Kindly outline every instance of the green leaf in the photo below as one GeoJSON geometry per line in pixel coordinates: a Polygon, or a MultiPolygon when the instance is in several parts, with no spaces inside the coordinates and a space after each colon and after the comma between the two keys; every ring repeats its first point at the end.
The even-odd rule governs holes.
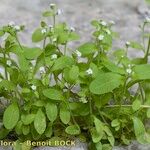
{"type": "Polygon", "coordinates": [[[27,59],[32,59],[30,60],[35,59],[37,58],[37,57],[41,55],[42,51],[40,48],[24,48],[24,54],[27,59]]]}
{"type": "Polygon", "coordinates": [[[62,91],[58,90],[59,89],[47,88],[49,89],[45,89],[43,92],[43,95],[48,98],[54,100],[64,100],[63,94],[62,91]]]}
{"type": "Polygon", "coordinates": [[[149,4],[150,4],[150,0],[144,0],[149,4]]]}
{"type": "Polygon", "coordinates": [[[121,74],[125,74],[125,73],[124,69],[119,67],[111,62],[107,60],[108,61],[104,61],[103,64],[106,68],[112,72],[121,74]]]}
{"type": "Polygon", "coordinates": [[[148,61],[144,58],[135,58],[133,59],[132,59],[131,63],[138,65],[142,64],[146,64],[147,62],[148,61]]]}
{"type": "Polygon", "coordinates": [[[66,133],[72,135],[79,135],[81,131],[80,132],[80,127],[77,125],[72,125],[68,126],[65,130],[66,133]]]}
{"type": "Polygon", "coordinates": [[[70,115],[71,117],[70,111],[66,104],[62,104],[60,108],[60,117],[61,121],[65,124],[68,124],[70,121],[70,115]]]}
{"type": "Polygon", "coordinates": [[[58,39],[58,43],[63,45],[63,44],[67,43],[68,39],[68,34],[64,32],[60,32],[62,33],[59,33],[58,39]]]}
{"type": "Polygon", "coordinates": [[[90,91],[95,94],[103,94],[111,92],[115,89],[121,85],[122,81],[122,76],[118,74],[112,73],[104,73],[97,75],[97,76],[95,80],[91,82],[90,87],[90,91]]]}
{"type": "Polygon", "coordinates": [[[98,28],[100,26],[100,22],[96,20],[92,20],[91,22],[91,26],[92,25],[98,28]]]}
{"type": "Polygon", "coordinates": [[[23,125],[22,121],[19,121],[16,126],[15,128],[15,132],[19,135],[23,134],[22,133],[22,129],[23,125]]]}
{"type": "Polygon", "coordinates": [[[110,142],[111,146],[114,146],[115,140],[113,136],[108,136],[108,141],[110,142]]]}
{"type": "Polygon", "coordinates": [[[26,126],[25,124],[22,128],[22,132],[24,135],[28,135],[30,132],[30,126],[26,126]]]}
{"type": "Polygon", "coordinates": [[[135,111],[139,110],[141,106],[141,102],[137,99],[133,102],[132,107],[132,109],[135,111]]]}
{"type": "Polygon", "coordinates": [[[102,149],[103,150],[112,150],[112,146],[109,144],[103,144],[102,149]]]}
{"type": "Polygon", "coordinates": [[[21,71],[26,72],[29,68],[29,62],[28,62],[23,54],[22,54],[20,55],[19,55],[18,59],[19,63],[19,67],[21,71]]]}
{"type": "Polygon", "coordinates": [[[120,122],[119,119],[115,119],[111,122],[111,126],[114,127],[120,126],[120,122]]]}
{"type": "Polygon", "coordinates": [[[6,129],[13,129],[16,125],[19,119],[19,109],[17,103],[12,103],[12,104],[8,106],[4,113],[3,119],[3,123],[6,129]]]}
{"type": "Polygon", "coordinates": [[[109,127],[105,125],[104,130],[105,132],[109,137],[113,136],[113,135],[109,127]]]}
{"type": "Polygon", "coordinates": [[[109,127],[105,125],[104,130],[108,137],[108,141],[110,142],[111,146],[115,146],[114,145],[115,140],[111,131],[109,127]]]}
{"type": "Polygon", "coordinates": [[[32,123],[33,122],[35,118],[35,114],[30,114],[26,115],[23,115],[22,114],[21,119],[24,125],[28,125],[32,123]]]}
{"type": "Polygon", "coordinates": [[[57,107],[57,105],[53,103],[48,102],[45,108],[46,108],[46,114],[48,118],[51,122],[54,122],[56,120],[58,112],[57,107]]]}
{"type": "Polygon", "coordinates": [[[136,117],[133,117],[133,122],[135,135],[137,139],[140,143],[145,143],[144,134],[145,136],[145,129],[144,125],[140,119],[136,117]]]}
{"type": "Polygon", "coordinates": [[[94,122],[96,129],[98,133],[103,135],[103,124],[98,118],[94,117],[94,122]]]}
{"type": "Polygon", "coordinates": [[[41,109],[40,108],[37,112],[37,113],[34,120],[34,126],[36,130],[39,134],[43,134],[46,128],[46,119],[45,115],[41,109]]]}
{"type": "Polygon", "coordinates": [[[133,49],[144,50],[144,48],[140,43],[134,42],[130,42],[130,47],[135,48],[133,49]]]}
{"type": "Polygon", "coordinates": [[[72,67],[69,72],[69,76],[72,81],[76,81],[78,78],[79,74],[79,70],[78,66],[72,66],[72,67]]]}
{"type": "Polygon", "coordinates": [[[68,37],[68,41],[72,41],[80,39],[80,37],[77,33],[73,32],[71,32],[68,37]]]}
{"type": "Polygon", "coordinates": [[[102,138],[103,135],[99,134],[96,129],[97,128],[92,128],[91,131],[92,140],[94,143],[98,143],[102,138]]]}
{"type": "Polygon", "coordinates": [[[1,37],[6,33],[4,31],[0,29],[0,37],[1,37]]]}
{"type": "Polygon", "coordinates": [[[8,130],[3,127],[1,128],[0,129],[0,140],[4,139],[9,133],[9,130],[8,130]]]}
{"type": "Polygon", "coordinates": [[[39,42],[43,40],[45,36],[44,33],[43,35],[41,31],[43,30],[40,28],[39,28],[35,30],[32,35],[32,41],[35,42],[39,42]]]}
{"type": "Polygon", "coordinates": [[[0,84],[0,87],[4,87],[5,88],[9,91],[13,91],[15,89],[15,85],[10,81],[6,80],[2,80],[0,84]]]}
{"type": "Polygon", "coordinates": [[[148,109],[147,112],[147,117],[150,118],[150,109],[148,109]]]}
{"type": "Polygon", "coordinates": [[[142,65],[137,65],[134,67],[133,68],[133,73],[134,71],[133,78],[133,79],[138,80],[145,80],[150,79],[150,64],[146,64],[142,65]]]}
{"type": "Polygon", "coordinates": [[[18,57],[19,66],[20,70],[25,72],[26,71],[27,71],[29,67],[29,63],[26,59],[24,53],[24,52],[27,47],[21,46],[21,47],[18,45],[15,45],[11,46],[8,50],[8,51],[13,53],[17,55],[18,57]]]}
{"type": "Polygon", "coordinates": [[[97,65],[93,63],[90,63],[90,68],[91,68],[93,72],[92,76],[94,79],[97,75],[99,70],[98,69],[97,65]]]}
{"type": "Polygon", "coordinates": [[[49,138],[51,137],[53,133],[52,124],[53,123],[49,123],[48,126],[45,131],[45,136],[49,138]]]}
{"type": "Polygon", "coordinates": [[[96,150],[104,150],[102,148],[102,144],[103,143],[99,142],[95,144],[96,150]]]}
{"type": "Polygon", "coordinates": [[[86,43],[82,45],[77,49],[82,53],[83,57],[84,56],[91,54],[97,51],[97,48],[95,44],[93,43],[86,43]]]}
{"type": "Polygon", "coordinates": [[[52,69],[52,71],[61,70],[67,67],[71,67],[74,63],[74,60],[71,58],[67,56],[62,56],[56,60],[52,69]]]}
{"type": "Polygon", "coordinates": [[[54,15],[52,11],[46,11],[42,14],[43,16],[44,17],[49,17],[54,15]]]}
{"type": "Polygon", "coordinates": [[[57,47],[55,45],[51,44],[47,44],[45,48],[45,56],[50,56],[55,53],[56,53],[57,49],[57,47]]]}

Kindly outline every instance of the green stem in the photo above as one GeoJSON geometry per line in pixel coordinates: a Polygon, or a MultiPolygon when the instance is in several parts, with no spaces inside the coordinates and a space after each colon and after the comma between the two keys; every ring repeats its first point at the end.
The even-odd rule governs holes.
{"type": "Polygon", "coordinates": [[[23,50],[23,48],[20,42],[19,41],[18,37],[16,35],[15,38],[17,42],[18,43],[20,48],[23,50]]]}
{"type": "Polygon", "coordinates": [[[56,16],[54,14],[53,19],[53,27],[55,27],[56,23],[56,16]]]}
{"type": "MultiPolygon", "coordinates": [[[[8,78],[7,67],[7,63],[5,66],[5,77],[8,81],[8,78]]],[[[5,63],[6,61],[6,55],[4,51],[3,54],[5,63]]]]}
{"type": "MultiPolygon", "coordinates": [[[[143,35],[142,40],[144,47],[145,50],[145,39],[143,35]]],[[[144,34],[145,24],[144,22],[142,29],[142,33],[144,34]]]]}
{"type": "Polygon", "coordinates": [[[148,63],[148,59],[150,47],[150,37],[149,37],[147,50],[144,57],[148,63]]]}
{"type": "Polygon", "coordinates": [[[43,42],[43,49],[44,53],[43,51],[44,55],[44,64],[46,70],[46,66],[45,55],[45,49],[46,41],[46,37],[43,42]]]}
{"type": "Polygon", "coordinates": [[[90,110],[90,114],[91,116],[93,112],[92,111],[92,107],[91,96],[89,99],[89,106],[90,110]]]}
{"type": "Polygon", "coordinates": [[[67,49],[67,43],[65,43],[64,48],[64,55],[66,55],[67,49]]]}
{"type": "Polygon", "coordinates": [[[141,84],[139,82],[139,87],[141,95],[142,100],[143,104],[145,100],[142,88],[141,84]]]}
{"type": "Polygon", "coordinates": [[[103,119],[104,123],[108,124],[103,115],[102,115],[100,110],[98,109],[99,114],[102,119],[103,119]]]}

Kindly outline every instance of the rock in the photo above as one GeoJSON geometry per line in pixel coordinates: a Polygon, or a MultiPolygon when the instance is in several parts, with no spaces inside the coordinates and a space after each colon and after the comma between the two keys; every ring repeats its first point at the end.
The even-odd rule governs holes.
{"type": "MultiPolygon", "coordinates": [[[[140,41],[140,30],[138,27],[144,19],[146,14],[149,12],[149,8],[147,6],[144,1],[138,0],[110,0],[104,1],[92,0],[88,0],[84,1],[80,0],[73,1],[67,0],[55,0],[52,2],[58,4],[58,7],[62,9],[64,13],[59,18],[59,20],[68,22],[69,26],[74,26],[77,30],[77,32],[81,35],[81,39],[79,43],[91,40],[91,32],[93,29],[90,24],[92,19],[97,19],[114,20],[116,23],[114,30],[121,34],[120,39],[114,44],[118,47],[123,47],[126,41],[132,40],[136,40],[140,41]],[[125,34],[128,32],[130,34],[125,34]]],[[[20,24],[24,24],[27,26],[25,32],[26,33],[21,33],[21,41],[26,44],[34,45],[31,41],[31,35],[34,29],[39,26],[42,11],[48,9],[50,1],[48,0],[42,1],[44,0],[28,0],[24,1],[16,0],[1,0],[0,11],[0,18],[1,16],[0,24],[6,24],[12,20],[20,24]]],[[[75,47],[79,46],[75,42],[75,47]]]]}
{"type": "Polygon", "coordinates": [[[132,144],[128,145],[130,146],[126,146],[120,147],[122,146],[118,147],[120,146],[117,147],[114,147],[113,150],[150,150],[150,144],[148,145],[144,145],[137,143],[139,142],[133,141],[132,144]]]}
{"type": "Polygon", "coordinates": [[[0,150],[13,150],[13,148],[8,146],[4,147],[6,146],[0,146],[0,150]]]}

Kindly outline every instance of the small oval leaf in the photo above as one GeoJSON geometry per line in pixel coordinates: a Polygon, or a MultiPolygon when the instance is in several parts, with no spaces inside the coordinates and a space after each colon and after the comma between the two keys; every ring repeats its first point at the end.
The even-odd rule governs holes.
{"type": "Polygon", "coordinates": [[[39,134],[43,134],[46,128],[46,119],[45,115],[41,109],[39,109],[35,117],[34,122],[34,126],[36,130],[39,134]]]}
{"type": "Polygon", "coordinates": [[[16,125],[19,119],[19,109],[17,103],[11,103],[13,104],[9,105],[7,109],[5,110],[3,118],[3,123],[6,129],[13,129],[16,125]]]}

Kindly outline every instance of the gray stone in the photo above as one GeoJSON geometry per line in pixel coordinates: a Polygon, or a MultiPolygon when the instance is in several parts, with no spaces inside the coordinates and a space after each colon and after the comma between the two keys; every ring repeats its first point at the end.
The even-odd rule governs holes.
{"type": "Polygon", "coordinates": [[[0,146],[0,150],[13,150],[13,148],[9,146],[0,146]]]}
{"type": "MultiPolygon", "coordinates": [[[[120,47],[124,46],[125,42],[129,40],[136,40],[140,41],[140,31],[138,26],[143,21],[146,14],[149,13],[149,9],[144,1],[138,0],[109,0],[105,1],[101,0],[85,0],[87,1],[79,0],[74,1],[66,0],[55,0],[51,1],[47,0],[27,0],[23,1],[17,0],[1,0],[0,11],[0,19],[0,24],[6,24],[10,21],[14,21],[19,24],[24,24],[27,26],[25,32],[21,34],[21,41],[27,44],[31,44],[31,34],[34,29],[39,26],[39,21],[41,18],[41,12],[44,10],[49,8],[49,4],[50,2],[58,4],[58,7],[64,10],[62,15],[58,18],[62,21],[67,21],[70,26],[74,26],[77,30],[81,36],[81,41],[79,42],[87,41],[91,39],[91,32],[93,28],[91,27],[90,22],[93,19],[98,19],[113,20],[117,23],[113,29],[121,34],[120,39],[115,43],[116,47],[120,47]]],[[[75,43],[75,47],[77,46],[75,43]]],[[[137,54],[140,55],[142,54],[137,54]]]]}

